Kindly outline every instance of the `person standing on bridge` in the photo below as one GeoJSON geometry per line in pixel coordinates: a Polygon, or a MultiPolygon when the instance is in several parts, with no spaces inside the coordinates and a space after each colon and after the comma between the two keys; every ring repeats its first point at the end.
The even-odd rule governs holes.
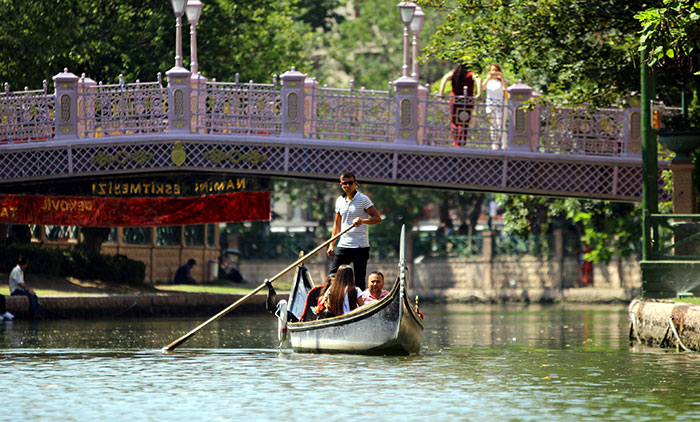
{"type": "Polygon", "coordinates": [[[467,141],[467,135],[474,107],[474,96],[475,80],[473,72],[467,70],[465,64],[461,64],[456,67],[451,77],[452,91],[450,97],[450,106],[451,122],[453,145],[458,146],[464,146],[467,141]]]}
{"type": "Polygon", "coordinates": [[[340,175],[340,183],[343,194],[337,198],[335,206],[335,216],[332,237],[351,226],[356,226],[339,238],[337,249],[332,242],[327,249],[328,256],[332,258],[330,273],[335,274],[341,265],[352,263],[355,275],[355,283],[361,290],[365,290],[366,283],[365,279],[370,247],[369,243],[368,226],[381,222],[381,217],[371,200],[365,195],[356,190],[357,180],[353,173],[345,172],[340,175]]]}

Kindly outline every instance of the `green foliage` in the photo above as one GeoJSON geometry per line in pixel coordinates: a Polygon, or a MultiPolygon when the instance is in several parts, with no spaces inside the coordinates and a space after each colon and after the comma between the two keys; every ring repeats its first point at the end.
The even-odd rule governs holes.
{"type": "MultiPolygon", "coordinates": [[[[14,91],[28,85],[32,88],[39,87],[43,78],[51,83],[51,77],[66,68],[76,74],[84,73],[96,81],[116,82],[120,73],[128,80],[155,81],[157,72],[164,72],[174,66],[175,46],[175,18],[169,0],[49,0],[38,2],[7,0],[0,2],[0,81],[7,81],[14,91]]],[[[273,73],[282,73],[294,65],[303,69],[310,29],[308,25],[295,19],[298,14],[295,0],[212,0],[205,3],[197,29],[198,59],[200,71],[207,76],[231,82],[238,71],[244,80],[253,79],[259,82],[269,82],[273,73]]],[[[183,16],[182,32],[184,57],[189,58],[189,25],[183,16]]]]}
{"type": "Polygon", "coordinates": [[[505,232],[527,237],[533,234],[551,233],[554,228],[571,229],[570,224],[576,230],[582,243],[588,247],[586,259],[596,263],[609,262],[614,256],[623,257],[637,254],[641,246],[641,209],[639,205],[617,202],[535,197],[524,195],[498,195],[496,200],[507,209],[504,215],[505,232]]]}
{"type": "Polygon", "coordinates": [[[502,65],[507,76],[515,76],[550,98],[571,102],[591,102],[608,105],[639,89],[639,71],[635,69],[637,61],[638,24],[633,15],[650,4],[644,0],[603,0],[580,2],[561,0],[426,0],[421,3],[427,11],[444,10],[447,14],[444,24],[440,26],[425,51],[427,55],[445,60],[464,62],[470,69],[484,69],[489,63],[496,62],[502,65]]]}
{"type": "Polygon", "coordinates": [[[91,254],[80,248],[66,251],[45,248],[35,244],[10,244],[2,243],[0,247],[0,267],[8,271],[15,266],[19,255],[27,257],[29,261],[29,272],[49,276],[74,277],[86,279],[96,279],[104,281],[111,281],[130,284],[143,283],[145,276],[145,264],[128,258],[122,255],[113,255],[91,254]]]}
{"type": "MultiPolygon", "coordinates": [[[[313,75],[333,86],[347,86],[348,80],[352,79],[356,88],[365,87],[369,89],[386,90],[389,82],[400,77],[403,63],[403,27],[397,6],[398,2],[388,2],[384,0],[357,0],[353,2],[355,15],[334,26],[323,38],[322,43],[318,48],[317,65],[313,75]]],[[[420,78],[421,82],[438,80],[453,65],[435,60],[429,61],[421,57],[420,78]]],[[[424,27],[418,37],[420,46],[426,45],[430,36],[442,19],[441,13],[434,12],[426,16],[424,27]]]]}
{"type": "Polygon", "coordinates": [[[700,75],[697,58],[700,54],[700,3],[694,0],[663,0],[663,7],[651,8],[639,12],[635,16],[642,26],[639,51],[647,52],[649,65],[653,67],[670,62],[686,67],[700,75]]]}

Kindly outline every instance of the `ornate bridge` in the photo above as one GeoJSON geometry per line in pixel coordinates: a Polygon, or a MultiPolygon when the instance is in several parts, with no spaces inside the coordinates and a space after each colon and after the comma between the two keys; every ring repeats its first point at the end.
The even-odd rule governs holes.
{"type": "MultiPolygon", "coordinates": [[[[531,88],[520,83],[509,88],[509,101],[504,104],[487,104],[477,98],[431,95],[413,79],[405,76],[389,84],[387,91],[322,87],[293,68],[269,84],[211,81],[177,66],[167,72],[167,87],[161,80],[107,85],[65,71],[54,77],[54,93],[49,93],[46,81],[42,90],[10,92],[7,86],[0,96],[0,185],[50,180],[135,173],[201,171],[334,180],[341,171],[352,170],[367,182],[496,192],[541,194],[632,201],[640,201],[642,188],[640,112],[638,107],[599,109],[583,107],[530,106],[525,103],[534,95],[531,88]]],[[[660,162],[660,169],[668,168],[669,162],[660,162]]]]}

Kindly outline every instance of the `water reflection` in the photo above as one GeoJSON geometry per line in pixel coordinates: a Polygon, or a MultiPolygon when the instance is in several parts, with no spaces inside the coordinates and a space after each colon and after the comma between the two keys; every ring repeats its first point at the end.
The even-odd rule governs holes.
{"type": "Polygon", "coordinates": [[[449,305],[423,307],[427,322],[420,356],[388,357],[296,353],[276,347],[276,321],[271,316],[227,317],[209,326],[171,354],[159,350],[203,321],[188,318],[131,320],[40,321],[35,325],[20,320],[0,326],[0,379],[14,387],[4,390],[4,413],[45,420],[61,415],[61,419],[154,420],[268,420],[307,421],[311,415],[322,415],[329,420],[366,419],[379,420],[448,418],[452,420],[496,419],[501,420],[643,420],[690,419],[699,417],[700,394],[690,387],[699,374],[699,355],[643,350],[628,343],[625,306],[523,306],[449,305]],[[376,414],[358,411],[367,402],[378,404],[376,414]]]}

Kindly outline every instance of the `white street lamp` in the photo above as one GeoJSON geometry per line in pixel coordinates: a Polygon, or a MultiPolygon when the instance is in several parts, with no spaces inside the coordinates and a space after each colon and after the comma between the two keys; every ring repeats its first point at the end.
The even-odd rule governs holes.
{"type": "Polygon", "coordinates": [[[181,26],[182,17],[185,11],[185,5],[187,0],[171,0],[172,7],[176,16],[176,44],[175,67],[182,68],[182,45],[181,26]]]}
{"type": "Polygon", "coordinates": [[[411,77],[418,80],[418,63],[416,59],[418,55],[418,35],[422,29],[425,19],[425,15],[420,6],[416,6],[413,18],[410,24],[410,28],[413,35],[412,42],[413,49],[412,60],[412,72],[411,77]]]}
{"type": "Polygon", "coordinates": [[[409,27],[413,18],[414,13],[417,6],[412,2],[402,1],[398,5],[400,12],[401,19],[404,25],[404,63],[402,69],[402,76],[408,77],[409,63],[409,27]]]}
{"type": "Polygon", "coordinates": [[[186,7],[186,13],[190,26],[191,61],[191,75],[197,75],[198,71],[197,52],[196,31],[196,27],[198,23],[203,5],[202,1],[196,0],[188,0],[186,7]]]}

